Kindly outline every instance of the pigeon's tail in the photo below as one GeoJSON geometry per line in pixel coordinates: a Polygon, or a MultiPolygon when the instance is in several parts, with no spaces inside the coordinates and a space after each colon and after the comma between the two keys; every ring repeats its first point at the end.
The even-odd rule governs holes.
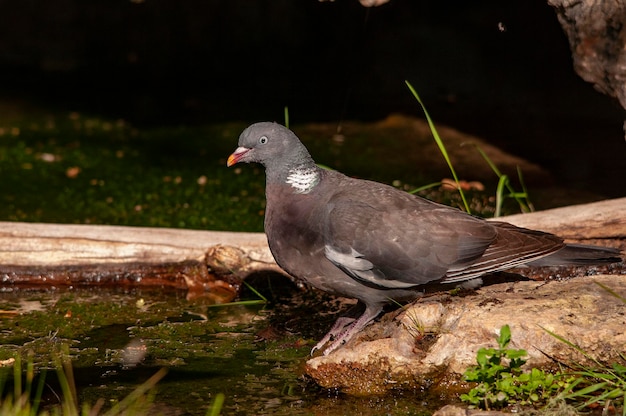
{"type": "Polygon", "coordinates": [[[549,255],[529,263],[526,265],[535,266],[556,266],[597,265],[615,263],[622,261],[620,250],[613,248],[602,247],[589,245],[573,244],[567,244],[565,247],[549,255]]]}

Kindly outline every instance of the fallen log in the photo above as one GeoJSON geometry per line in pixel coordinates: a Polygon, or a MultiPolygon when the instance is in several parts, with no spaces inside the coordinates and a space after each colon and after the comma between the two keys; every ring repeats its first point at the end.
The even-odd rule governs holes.
{"type": "Polygon", "coordinates": [[[262,269],[279,270],[272,259],[264,235],[260,233],[222,232],[159,228],[113,226],[0,222],[0,286],[7,287],[112,286],[135,287],[163,287],[188,290],[197,293],[209,292],[216,296],[216,301],[228,302],[237,295],[241,282],[249,273],[262,269]]]}
{"type": "Polygon", "coordinates": [[[271,260],[264,234],[258,233],[224,232],[163,228],[91,225],[0,222],[0,264],[30,266],[38,265],[51,266],[103,263],[153,263],[176,262],[188,260],[202,260],[206,254],[207,248],[219,244],[238,247],[253,257],[267,260],[271,260]]]}
{"type": "Polygon", "coordinates": [[[624,249],[626,241],[626,198],[620,198],[579,205],[569,206],[542,211],[529,214],[518,214],[501,218],[501,220],[506,221],[518,226],[545,231],[561,236],[568,242],[604,245],[624,249]]]}
{"type": "MultiPolygon", "coordinates": [[[[272,258],[264,233],[223,232],[161,228],[94,225],[52,224],[9,222],[0,222],[0,286],[28,285],[48,286],[109,285],[142,286],[161,286],[181,289],[202,290],[230,287],[235,294],[239,282],[251,273],[262,270],[281,271],[272,258]]],[[[556,233],[572,241],[590,242],[624,249],[626,238],[626,198],[622,198],[528,214],[505,217],[501,219],[517,225],[556,233]]]]}

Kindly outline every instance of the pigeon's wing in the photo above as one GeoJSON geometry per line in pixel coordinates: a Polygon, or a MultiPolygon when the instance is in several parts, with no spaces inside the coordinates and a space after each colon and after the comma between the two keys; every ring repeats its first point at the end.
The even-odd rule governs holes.
{"type": "Polygon", "coordinates": [[[323,222],[325,255],[335,265],[354,278],[367,285],[385,288],[406,288],[443,279],[450,270],[460,270],[482,256],[489,246],[496,238],[498,233],[495,227],[484,221],[465,214],[460,211],[424,200],[389,187],[380,187],[371,182],[360,181],[367,188],[366,197],[356,189],[336,193],[326,206],[323,222]]]}
{"type": "Polygon", "coordinates": [[[564,244],[561,238],[548,233],[520,228],[503,222],[488,222],[455,209],[418,198],[393,188],[366,181],[357,181],[350,191],[337,192],[326,206],[326,214],[323,219],[324,235],[324,250],[327,258],[349,275],[367,285],[385,288],[406,288],[431,282],[451,283],[465,281],[489,273],[521,265],[546,256],[563,248],[564,244]]]}
{"type": "Polygon", "coordinates": [[[462,281],[488,273],[503,270],[522,265],[541,259],[561,250],[566,246],[562,238],[555,235],[539,231],[522,228],[503,222],[490,222],[497,230],[497,237],[494,241],[485,251],[482,256],[469,264],[451,268],[442,282],[449,283],[462,281]]]}

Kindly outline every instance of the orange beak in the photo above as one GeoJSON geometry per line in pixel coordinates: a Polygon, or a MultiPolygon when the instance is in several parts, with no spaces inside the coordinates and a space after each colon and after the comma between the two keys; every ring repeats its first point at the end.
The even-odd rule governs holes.
{"type": "Polygon", "coordinates": [[[238,147],[228,158],[227,162],[227,166],[230,167],[235,164],[239,162],[244,155],[251,149],[243,147],[238,147]]]}

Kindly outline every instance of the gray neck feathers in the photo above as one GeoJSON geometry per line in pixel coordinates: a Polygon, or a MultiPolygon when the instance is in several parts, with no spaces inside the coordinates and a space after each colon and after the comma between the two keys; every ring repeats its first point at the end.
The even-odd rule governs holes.
{"type": "Polygon", "coordinates": [[[284,183],[289,185],[297,193],[304,194],[308,193],[319,183],[320,177],[319,169],[306,149],[303,146],[298,153],[287,159],[287,161],[283,160],[277,161],[281,166],[266,166],[267,183],[284,183]]]}

